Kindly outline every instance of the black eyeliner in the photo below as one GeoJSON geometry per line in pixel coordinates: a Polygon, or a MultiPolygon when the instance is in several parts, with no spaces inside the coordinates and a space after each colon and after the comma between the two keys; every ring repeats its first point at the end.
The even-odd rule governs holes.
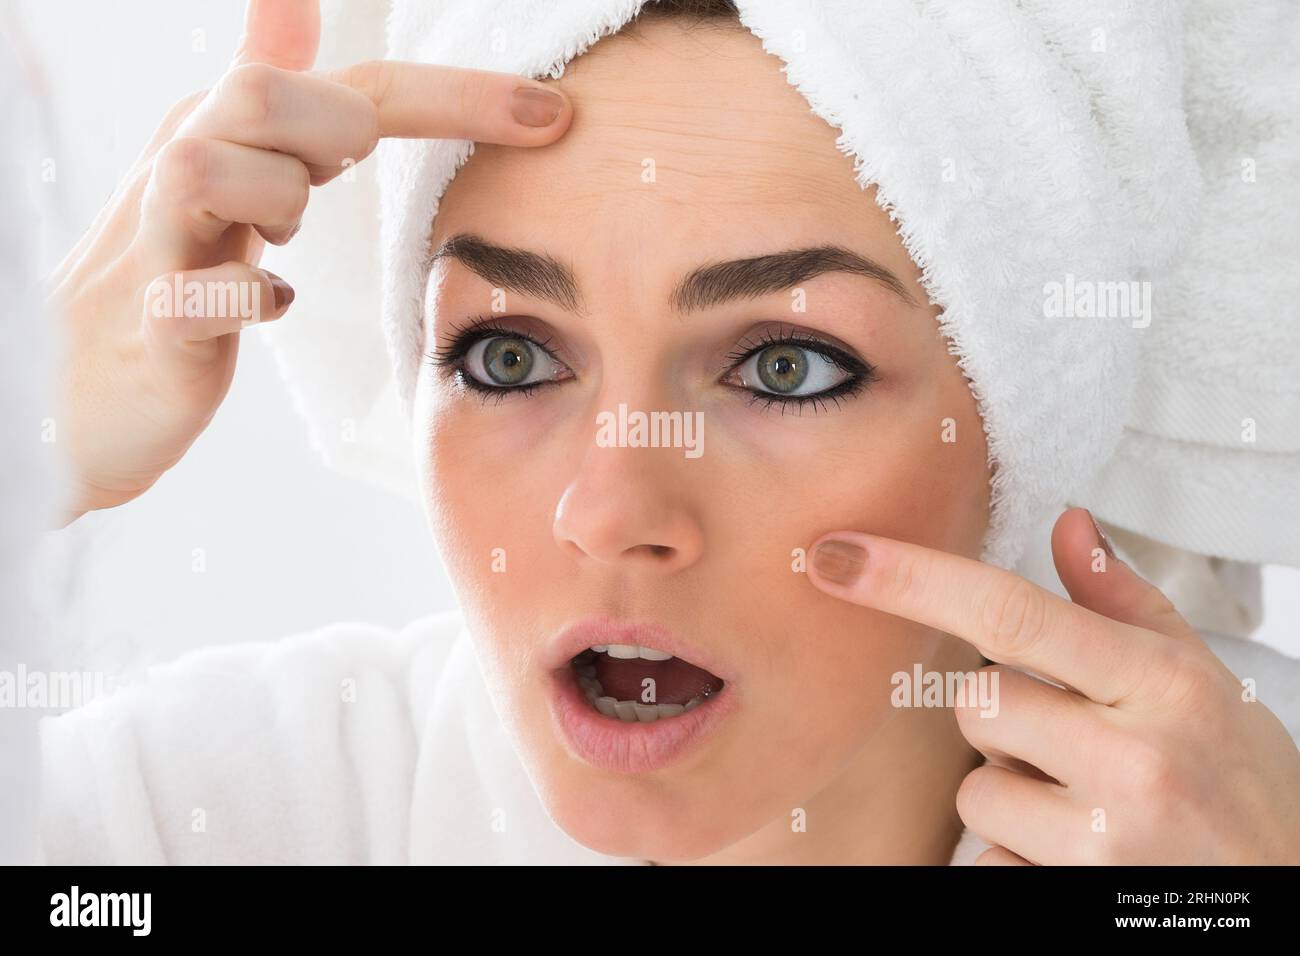
{"type": "MultiPolygon", "coordinates": [[[[786,395],[757,391],[747,386],[735,385],[725,386],[747,393],[751,403],[762,402],[765,409],[780,404],[783,415],[788,408],[801,411],[808,405],[824,411],[830,401],[838,407],[841,401],[855,396],[875,379],[875,367],[841,348],[807,333],[793,331],[774,334],[766,331],[756,340],[750,339],[725,357],[727,364],[720,374],[729,374],[754,355],[774,346],[789,345],[818,353],[851,377],[827,390],[811,395],[786,395]]],[[[517,330],[504,327],[491,316],[477,315],[463,325],[452,324],[451,340],[444,346],[427,353],[427,359],[434,366],[455,374],[457,384],[477,394],[486,402],[492,395],[497,403],[516,393],[526,395],[545,385],[560,384],[556,381],[545,381],[516,386],[496,386],[486,385],[467,373],[464,366],[465,356],[481,340],[497,337],[518,338],[542,350],[554,361],[560,361],[548,346],[550,338],[543,342],[517,330]]]]}
{"type": "Polygon", "coordinates": [[[817,352],[830,360],[845,372],[867,375],[875,371],[872,366],[830,343],[803,332],[793,331],[774,335],[769,332],[764,332],[758,341],[748,341],[726,356],[726,360],[729,364],[726,371],[732,371],[753,355],[767,348],[779,345],[792,345],[817,352]]]}
{"type": "Polygon", "coordinates": [[[548,346],[551,339],[540,341],[522,332],[502,326],[492,316],[478,315],[463,325],[452,323],[451,341],[445,346],[426,353],[426,359],[432,365],[454,376],[456,384],[467,391],[474,393],[485,402],[492,400],[498,403],[513,395],[525,396],[542,387],[560,383],[552,381],[542,381],[513,386],[493,386],[484,384],[466,371],[464,361],[469,351],[480,341],[496,337],[516,338],[527,342],[545,352],[552,361],[560,361],[548,346]]]}
{"type": "Polygon", "coordinates": [[[497,324],[497,320],[488,315],[478,315],[463,325],[452,324],[449,344],[427,353],[428,360],[436,366],[446,368],[455,368],[464,358],[470,349],[479,341],[486,338],[501,337],[517,338],[526,341],[543,350],[553,359],[559,361],[548,346],[551,340],[539,341],[527,334],[497,324]]]}
{"type": "Polygon", "coordinates": [[[875,367],[840,348],[807,333],[792,331],[774,335],[766,330],[758,341],[748,340],[725,358],[729,365],[722,374],[730,374],[751,357],[776,345],[789,345],[819,353],[851,377],[827,390],[810,395],[781,395],[777,393],[757,391],[747,386],[729,385],[751,396],[749,403],[761,402],[765,411],[775,405],[781,406],[783,416],[788,409],[796,409],[800,415],[805,407],[812,405],[815,410],[826,410],[826,402],[832,402],[838,407],[841,401],[855,396],[875,380],[875,367]]]}

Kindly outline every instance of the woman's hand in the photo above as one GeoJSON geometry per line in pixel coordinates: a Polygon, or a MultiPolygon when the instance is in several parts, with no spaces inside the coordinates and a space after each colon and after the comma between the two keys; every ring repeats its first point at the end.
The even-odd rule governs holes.
{"type": "Polygon", "coordinates": [[[957,794],[957,811],[968,827],[993,845],[977,862],[1016,864],[1300,864],[1300,753],[1283,724],[1228,671],[1160,591],[1115,557],[1084,509],[1070,509],[1057,521],[1052,540],[1055,565],[1072,601],[1066,601],[1008,572],[958,556],[861,533],[837,532],[819,539],[817,547],[832,540],[863,548],[862,565],[841,584],[822,573],[854,572],[854,555],[835,547],[813,555],[810,575],[820,589],[846,600],[913,620],[966,640],[997,664],[982,669],[999,673],[996,716],[984,717],[974,703],[956,708],[961,733],[990,760],[967,775],[957,794]],[[1035,679],[1017,668],[1040,674],[1066,689],[1035,679]]]}
{"type": "Polygon", "coordinates": [[[281,317],[294,296],[287,282],[256,267],[265,243],[283,244],[297,231],[312,186],[324,184],[370,154],[381,137],[457,138],[517,146],[544,146],[563,135],[573,115],[565,99],[536,82],[501,73],[376,60],[329,74],[309,73],[319,43],[319,0],[250,0],[242,44],[230,68],[213,89],[177,103],[82,240],[51,278],[51,307],[65,325],[64,430],[77,487],[68,520],[88,510],[115,506],[138,496],[179,460],[215,414],[232,380],[241,328],[281,317]]]}

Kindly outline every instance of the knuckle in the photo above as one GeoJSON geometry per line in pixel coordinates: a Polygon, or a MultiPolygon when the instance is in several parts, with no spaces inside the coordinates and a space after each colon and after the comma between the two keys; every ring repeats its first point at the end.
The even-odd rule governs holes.
{"type": "MultiPolygon", "coordinates": [[[[872,582],[874,586],[882,583],[892,594],[903,595],[923,593],[930,576],[930,558],[923,552],[916,553],[905,550],[898,553],[884,568],[885,581],[872,582]]],[[[873,562],[868,560],[867,567],[872,568],[873,562]]]]}
{"type": "Polygon", "coordinates": [[[1150,587],[1141,598],[1140,610],[1143,619],[1148,622],[1148,627],[1163,633],[1174,635],[1187,632],[1192,630],[1178,609],[1166,594],[1158,588],[1150,587]]]}
{"type": "Polygon", "coordinates": [[[180,137],[169,141],[161,148],[155,160],[154,175],[156,186],[163,195],[173,200],[187,199],[200,194],[207,179],[211,153],[209,144],[203,139],[191,137],[180,137]]]}
{"type": "Polygon", "coordinates": [[[358,162],[373,152],[379,142],[381,129],[380,118],[380,107],[389,97],[393,81],[393,72],[385,61],[372,60],[352,65],[331,75],[343,88],[352,91],[356,100],[356,121],[349,124],[349,131],[354,140],[351,146],[350,155],[340,158],[358,162]]]}
{"type": "Polygon", "coordinates": [[[378,109],[372,101],[364,99],[358,105],[357,121],[352,127],[354,142],[350,156],[344,158],[358,162],[370,155],[377,148],[380,137],[380,118],[378,109]]]}
{"type": "Polygon", "coordinates": [[[969,743],[982,737],[981,732],[989,721],[980,717],[976,704],[967,700],[961,700],[953,705],[954,717],[960,731],[969,743]]]}
{"type": "Polygon", "coordinates": [[[1006,700],[1006,689],[1002,682],[1002,672],[997,665],[955,673],[955,685],[956,697],[953,707],[954,715],[960,730],[968,741],[984,740],[996,724],[996,714],[1002,713],[1007,705],[1014,706],[1012,702],[1006,700]],[[988,708],[990,701],[997,708],[991,712],[988,708]]]}
{"type": "Polygon", "coordinates": [[[368,60],[350,66],[334,74],[335,78],[344,85],[358,91],[374,104],[383,103],[390,94],[393,77],[392,70],[384,60],[368,60]]]}
{"type": "Polygon", "coordinates": [[[1176,794],[1178,787],[1177,770],[1173,759],[1165,748],[1152,741],[1137,739],[1126,744],[1121,752],[1118,769],[1125,784],[1127,791],[1150,809],[1164,805],[1176,794]]]}
{"type": "Polygon", "coordinates": [[[996,714],[1001,714],[1004,703],[1000,700],[996,701],[997,710],[989,710],[987,704],[980,694],[980,672],[976,670],[962,672],[958,670],[954,684],[957,696],[953,703],[953,717],[957,719],[958,730],[972,743],[987,740],[988,736],[997,725],[996,714]],[[993,718],[989,720],[989,714],[993,714],[993,718]]]}
{"type": "Polygon", "coordinates": [[[1199,715],[1211,715],[1222,700],[1220,671],[1212,663],[1185,646],[1177,645],[1169,655],[1160,657],[1160,665],[1147,668],[1145,694],[1152,702],[1171,710],[1199,715]]]}
{"type": "Polygon", "coordinates": [[[1144,592],[1145,611],[1149,614],[1159,616],[1179,614],[1176,607],[1163,591],[1153,586],[1144,592]]]}
{"type": "Polygon", "coordinates": [[[475,73],[467,72],[456,74],[453,80],[450,93],[460,116],[479,116],[486,105],[488,88],[482,77],[475,73]]]}
{"type": "Polygon", "coordinates": [[[291,198],[289,205],[290,213],[295,222],[301,218],[308,204],[312,179],[312,173],[304,163],[296,160],[291,162],[288,174],[290,180],[289,185],[289,194],[291,198]]]}
{"type": "Polygon", "coordinates": [[[968,773],[962,781],[955,796],[955,805],[959,816],[967,826],[972,826],[988,797],[994,774],[989,766],[980,766],[968,773]]]}
{"type": "Polygon", "coordinates": [[[993,648],[1012,657],[1020,657],[1032,648],[1042,634],[1046,615],[1046,604],[1041,593],[1031,583],[1019,578],[1015,578],[1007,582],[996,584],[985,593],[980,613],[982,628],[993,648]]]}
{"type": "Polygon", "coordinates": [[[226,74],[221,81],[223,105],[235,114],[234,118],[240,123],[256,127],[265,124],[273,115],[275,91],[280,81],[279,71],[270,65],[261,63],[248,63],[239,65],[226,74]]]}
{"type": "Polygon", "coordinates": [[[168,272],[154,277],[144,288],[143,315],[145,332],[152,340],[159,340],[167,337],[167,333],[175,328],[175,323],[171,320],[177,317],[177,310],[170,293],[176,284],[183,284],[185,280],[184,274],[180,272],[168,272]]]}

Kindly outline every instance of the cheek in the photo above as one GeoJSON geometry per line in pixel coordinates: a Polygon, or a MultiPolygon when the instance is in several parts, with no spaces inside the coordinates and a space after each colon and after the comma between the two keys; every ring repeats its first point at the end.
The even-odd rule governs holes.
{"type": "Polygon", "coordinates": [[[556,577],[567,559],[557,548],[552,532],[555,505],[564,480],[554,457],[538,442],[520,437],[547,433],[527,399],[498,407],[461,396],[435,397],[416,410],[423,423],[414,448],[420,470],[419,479],[431,528],[461,606],[476,633],[492,643],[501,654],[526,657],[537,644],[527,638],[560,623],[545,616],[555,608],[556,577]]]}
{"type": "Polygon", "coordinates": [[[501,459],[483,446],[489,439],[476,424],[473,416],[451,405],[430,417],[422,446],[417,448],[423,470],[420,479],[433,532],[462,600],[477,596],[478,589],[490,588],[492,576],[507,576],[516,587],[534,562],[522,560],[526,553],[536,549],[531,540],[540,521],[538,496],[529,494],[528,469],[511,470],[510,459],[501,459]]]}
{"type": "Polygon", "coordinates": [[[718,493],[705,512],[725,523],[707,529],[714,543],[724,551],[743,543],[745,550],[804,547],[821,534],[835,530],[858,530],[971,556],[977,555],[988,521],[988,474],[984,436],[974,399],[956,367],[936,370],[880,381],[845,406],[825,412],[781,415],[780,410],[724,405],[711,412],[710,448],[709,487],[718,493]]]}
{"type": "MultiPolygon", "coordinates": [[[[711,512],[728,523],[710,528],[710,538],[723,555],[714,568],[715,581],[726,581],[731,622],[744,621],[747,628],[737,638],[751,643],[763,698],[783,703],[760,714],[754,739],[763,740],[764,759],[777,759],[812,780],[835,769],[890,715],[891,675],[932,659],[944,637],[930,629],[822,594],[790,566],[818,535],[835,530],[859,530],[976,557],[986,527],[988,488],[984,438],[973,399],[960,376],[919,395],[876,394],[834,414],[791,419],[769,414],[750,421],[751,444],[735,437],[733,447],[716,451],[731,456],[725,509],[711,512]]],[[[723,430],[740,436],[747,427],[739,421],[723,430]]]]}

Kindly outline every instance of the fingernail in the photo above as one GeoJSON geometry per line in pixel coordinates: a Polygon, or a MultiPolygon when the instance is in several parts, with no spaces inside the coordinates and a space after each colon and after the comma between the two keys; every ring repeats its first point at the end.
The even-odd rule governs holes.
{"type": "Polygon", "coordinates": [[[277,313],[281,312],[291,304],[295,296],[295,290],[284,279],[267,270],[266,275],[272,288],[274,300],[274,308],[277,313]]]}
{"type": "Polygon", "coordinates": [[[843,540],[833,539],[818,544],[813,554],[813,565],[818,574],[831,582],[844,585],[852,584],[859,576],[866,562],[866,551],[859,546],[843,540]]]}
{"type": "Polygon", "coordinates": [[[550,125],[556,120],[563,108],[563,97],[552,91],[535,87],[519,87],[514,92],[512,98],[512,110],[515,120],[522,125],[533,127],[542,127],[550,125]]]}
{"type": "Polygon", "coordinates": [[[1114,559],[1116,556],[1111,543],[1090,511],[1089,516],[1092,521],[1096,534],[1099,546],[1103,549],[1110,558],[1114,559]]]}

